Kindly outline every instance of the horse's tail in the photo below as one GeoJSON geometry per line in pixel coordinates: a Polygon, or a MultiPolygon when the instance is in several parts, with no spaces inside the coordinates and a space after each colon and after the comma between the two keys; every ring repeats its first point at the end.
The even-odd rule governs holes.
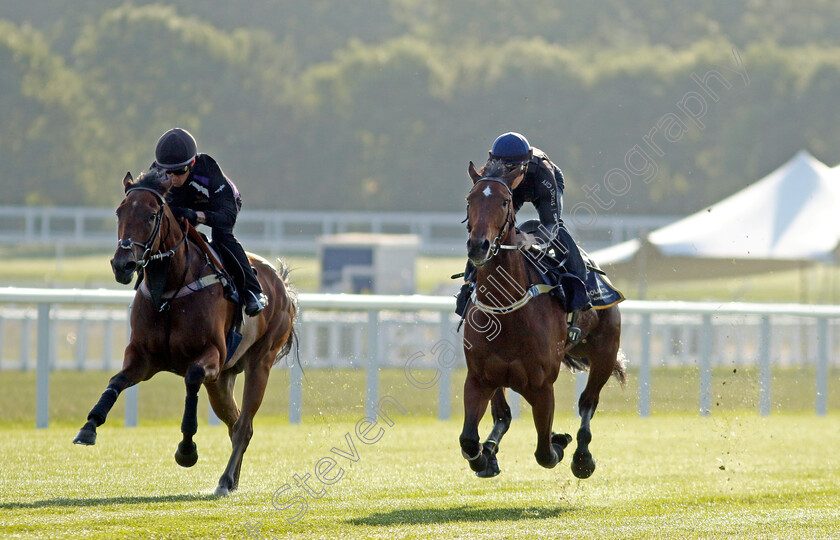
{"type": "MultiPolygon", "coordinates": [[[[624,388],[626,384],[626,364],[627,360],[623,350],[619,348],[616,357],[613,369],[612,374],[624,388]]],[[[588,371],[590,364],[589,359],[584,357],[580,358],[574,358],[567,354],[563,357],[563,362],[572,373],[576,373],[588,371]]]]}
{"type": "Polygon", "coordinates": [[[619,348],[617,352],[615,364],[613,371],[613,375],[620,383],[623,389],[626,385],[626,369],[627,359],[623,349],[619,348]]]}
{"type": "Polygon", "coordinates": [[[567,354],[563,357],[563,362],[572,373],[576,373],[588,371],[590,366],[588,358],[583,357],[581,358],[575,358],[567,354]]]}
{"type": "Polygon", "coordinates": [[[294,351],[294,359],[300,367],[300,348],[298,332],[299,299],[297,290],[292,286],[289,277],[292,269],[283,261],[278,259],[275,271],[279,278],[283,281],[286,294],[290,306],[291,326],[289,337],[279,352],[275,359],[274,364],[276,364],[283,358],[287,356],[294,351]]]}

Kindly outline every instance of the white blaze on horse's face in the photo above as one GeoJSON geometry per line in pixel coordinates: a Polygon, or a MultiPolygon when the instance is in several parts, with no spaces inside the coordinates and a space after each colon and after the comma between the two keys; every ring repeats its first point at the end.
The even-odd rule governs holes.
{"type": "Polygon", "coordinates": [[[489,186],[487,188],[486,186],[482,193],[486,196],[484,197],[488,197],[490,196],[492,192],[489,186]]]}

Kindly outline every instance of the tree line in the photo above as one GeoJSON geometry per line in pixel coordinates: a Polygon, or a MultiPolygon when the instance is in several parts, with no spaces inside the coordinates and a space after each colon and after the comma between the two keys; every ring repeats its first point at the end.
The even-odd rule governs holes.
{"type": "Polygon", "coordinates": [[[185,0],[168,4],[48,0],[9,7],[0,23],[0,95],[4,119],[0,127],[0,205],[112,205],[120,199],[122,174],[149,166],[157,137],[171,126],[185,127],[196,135],[201,150],[213,155],[243,192],[246,207],[263,209],[450,211],[463,209],[468,160],[483,162],[494,136],[509,129],[522,132],[565,170],[567,211],[676,215],[694,211],[759,179],[804,147],[831,166],[837,163],[840,126],[835,100],[840,84],[840,7],[823,2],[698,1],[687,16],[665,2],[532,2],[527,6],[496,0],[477,5],[461,1],[375,0],[363,3],[260,1],[243,3],[185,0]]]}

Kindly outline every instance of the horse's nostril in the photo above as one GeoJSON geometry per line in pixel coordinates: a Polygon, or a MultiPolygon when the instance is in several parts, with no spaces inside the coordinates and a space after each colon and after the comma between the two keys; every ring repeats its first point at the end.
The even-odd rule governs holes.
{"type": "Polygon", "coordinates": [[[124,270],[127,272],[132,272],[134,271],[136,267],[136,263],[132,261],[128,261],[124,266],[124,270]]]}
{"type": "Polygon", "coordinates": [[[490,246],[490,241],[485,238],[481,244],[481,248],[484,252],[485,251],[489,250],[490,246]]]}

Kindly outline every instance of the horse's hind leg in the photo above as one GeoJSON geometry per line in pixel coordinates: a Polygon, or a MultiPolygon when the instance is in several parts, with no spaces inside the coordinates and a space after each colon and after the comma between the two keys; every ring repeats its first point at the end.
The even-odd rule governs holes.
{"type": "Polygon", "coordinates": [[[214,381],[209,381],[205,382],[205,387],[207,391],[211,407],[217,416],[228,428],[229,436],[232,437],[234,425],[240,414],[239,408],[236,402],[234,392],[235,380],[238,372],[234,369],[230,369],[220,373],[219,377],[214,381]]]}
{"type": "Polygon", "coordinates": [[[511,422],[512,416],[510,408],[505,398],[505,388],[500,388],[495,391],[491,400],[491,413],[494,421],[494,425],[488,437],[484,443],[482,452],[487,458],[487,466],[485,470],[476,472],[476,475],[483,478],[487,478],[497,476],[500,472],[496,455],[502,438],[509,428],[511,422]]]}
{"type": "Polygon", "coordinates": [[[586,386],[579,399],[578,407],[581,418],[580,426],[576,436],[577,445],[571,466],[573,474],[578,478],[582,479],[589,478],[594,472],[596,464],[589,450],[589,445],[592,439],[592,435],[590,427],[590,422],[598,406],[600,392],[612,373],[614,362],[600,361],[595,361],[591,358],[591,363],[589,375],[586,386]]]}
{"type": "MultiPolygon", "coordinates": [[[[253,419],[260,406],[263,399],[272,363],[277,351],[266,353],[270,355],[267,359],[246,367],[242,409],[234,424],[231,432],[232,452],[227,465],[219,481],[215,494],[219,496],[225,496],[238,487],[240,473],[243,457],[253,434],[253,419]]],[[[250,358],[246,356],[240,362],[250,362],[250,358]]]]}
{"type": "Polygon", "coordinates": [[[74,444],[89,445],[94,445],[96,440],[96,428],[104,423],[119,394],[124,390],[150,377],[153,373],[149,373],[148,363],[139,359],[134,353],[133,347],[129,345],[126,350],[123,370],[110,379],[109,384],[97,403],[89,413],[86,422],[73,440],[74,444]]]}
{"type": "Polygon", "coordinates": [[[471,469],[477,473],[487,470],[487,456],[483,453],[478,431],[478,425],[485,412],[489,401],[495,389],[482,386],[473,375],[468,374],[465,382],[464,395],[465,418],[460,440],[462,456],[468,460],[471,469]]]}
{"type": "Polygon", "coordinates": [[[523,395],[532,406],[533,417],[537,434],[537,447],[535,451],[536,461],[545,468],[552,468],[564,458],[564,445],[552,434],[552,428],[555,399],[552,385],[548,385],[523,395]]]}

